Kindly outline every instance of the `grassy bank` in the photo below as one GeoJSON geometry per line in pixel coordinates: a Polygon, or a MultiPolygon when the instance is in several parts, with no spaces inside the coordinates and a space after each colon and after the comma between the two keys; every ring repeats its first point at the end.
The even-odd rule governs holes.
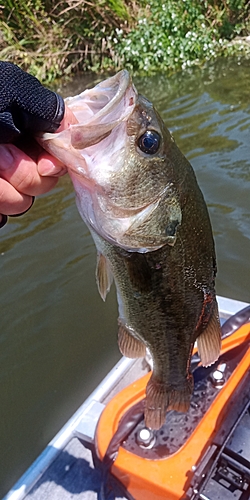
{"type": "Polygon", "coordinates": [[[132,1],[118,0],[5,0],[0,7],[0,59],[15,62],[38,77],[41,81],[48,82],[65,75],[84,70],[98,71],[117,70],[123,66],[137,73],[148,73],[171,70],[196,64],[219,55],[229,55],[237,53],[250,53],[250,43],[246,40],[250,33],[250,0],[166,0],[162,2],[158,0],[136,0],[132,1]]]}

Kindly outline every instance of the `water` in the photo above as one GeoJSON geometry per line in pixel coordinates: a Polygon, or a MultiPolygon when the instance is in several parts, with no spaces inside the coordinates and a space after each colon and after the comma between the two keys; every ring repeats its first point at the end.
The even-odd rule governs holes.
{"type": "MultiPolygon", "coordinates": [[[[98,294],[94,278],[96,254],[92,240],[76,209],[70,180],[65,176],[53,191],[37,199],[32,209],[23,217],[14,219],[1,231],[0,250],[1,283],[0,300],[2,310],[0,340],[0,499],[14,483],[119,358],[116,342],[117,316],[115,292],[111,291],[104,305],[98,294]]],[[[250,205],[249,201],[250,185],[249,131],[250,127],[249,83],[250,71],[249,61],[220,60],[204,69],[195,69],[168,77],[164,76],[136,80],[137,89],[153,101],[173,133],[180,148],[192,163],[209,208],[215,237],[218,265],[217,292],[222,295],[250,302],[250,205]]],[[[69,87],[59,89],[65,95],[72,95],[83,90],[82,80],[77,80],[69,87]]]]}

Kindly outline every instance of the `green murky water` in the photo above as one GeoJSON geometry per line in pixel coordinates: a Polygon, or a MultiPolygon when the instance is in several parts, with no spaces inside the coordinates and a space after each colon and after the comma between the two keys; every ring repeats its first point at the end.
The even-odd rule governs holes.
{"type": "MultiPolygon", "coordinates": [[[[14,219],[0,232],[0,260],[1,276],[0,299],[1,308],[0,357],[0,498],[8,490],[119,358],[116,342],[117,309],[114,289],[109,295],[105,304],[99,298],[95,283],[95,250],[92,240],[75,207],[73,190],[69,179],[65,176],[54,191],[37,199],[34,208],[23,217],[14,219]]],[[[204,69],[194,69],[189,72],[182,72],[171,77],[163,76],[135,80],[139,91],[152,100],[173,133],[180,148],[192,163],[209,208],[215,237],[218,265],[217,292],[222,295],[250,302],[250,101],[249,96],[250,66],[248,61],[220,60],[204,69]]],[[[79,78],[72,86],[60,89],[65,95],[79,93],[85,86],[79,78]]]]}

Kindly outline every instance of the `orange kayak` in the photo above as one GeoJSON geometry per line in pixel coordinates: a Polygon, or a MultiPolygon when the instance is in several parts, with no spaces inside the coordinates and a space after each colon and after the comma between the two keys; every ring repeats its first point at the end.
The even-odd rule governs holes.
{"type": "MultiPolygon", "coordinates": [[[[195,350],[192,362],[198,366],[193,371],[195,386],[190,408],[187,413],[168,412],[165,424],[158,432],[145,428],[143,417],[143,403],[146,385],[150,377],[149,373],[120,392],[107,404],[101,415],[97,428],[95,441],[97,454],[100,460],[106,462],[110,459],[111,472],[124,486],[133,499],[140,500],[179,500],[210,499],[210,490],[214,488],[222,496],[212,496],[213,499],[225,500],[233,498],[250,500],[250,434],[248,433],[247,449],[239,453],[227,444],[233,440],[235,432],[247,413],[250,402],[250,309],[242,310],[242,315],[247,321],[239,327],[240,315],[226,322],[223,328],[224,336],[220,358],[216,364],[207,368],[200,367],[195,350]],[[226,496],[228,491],[235,496],[226,496]]],[[[246,424],[250,423],[250,416],[246,424]]]]}

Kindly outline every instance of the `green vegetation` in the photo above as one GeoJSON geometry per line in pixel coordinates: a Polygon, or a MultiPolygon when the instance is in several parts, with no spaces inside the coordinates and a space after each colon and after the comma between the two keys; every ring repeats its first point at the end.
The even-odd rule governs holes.
{"type": "Polygon", "coordinates": [[[245,21],[249,14],[249,3],[239,0],[219,1],[195,1],[185,0],[177,1],[167,0],[161,3],[157,0],[149,0],[147,6],[139,15],[137,24],[125,37],[121,29],[117,34],[112,43],[116,43],[117,51],[123,64],[135,70],[150,72],[158,70],[174,69],[180,66],[184,68],[200,61],[224,54],[230,54],[241,48],[229,43],[233,36],[247,32],[245,21]],[[242,16],[245,9],[245,17],[242,16]]]}
{"type": "Polygon", "coordinates": [[[132,1],[118,0],[5,0],[0,7],[0,59],[15,62],[35,75],[42,81],[48,82],[64,75],[69,75],[78,70],[107,71],[125,67],[137,73],[149,73],[186,67],[220,55],[228,55],[238,53],[250,53],[250,44],[246,38],[250,32],[250,0],[167,0],[160,2],[156,0],[136,0],[132,1]]]}

